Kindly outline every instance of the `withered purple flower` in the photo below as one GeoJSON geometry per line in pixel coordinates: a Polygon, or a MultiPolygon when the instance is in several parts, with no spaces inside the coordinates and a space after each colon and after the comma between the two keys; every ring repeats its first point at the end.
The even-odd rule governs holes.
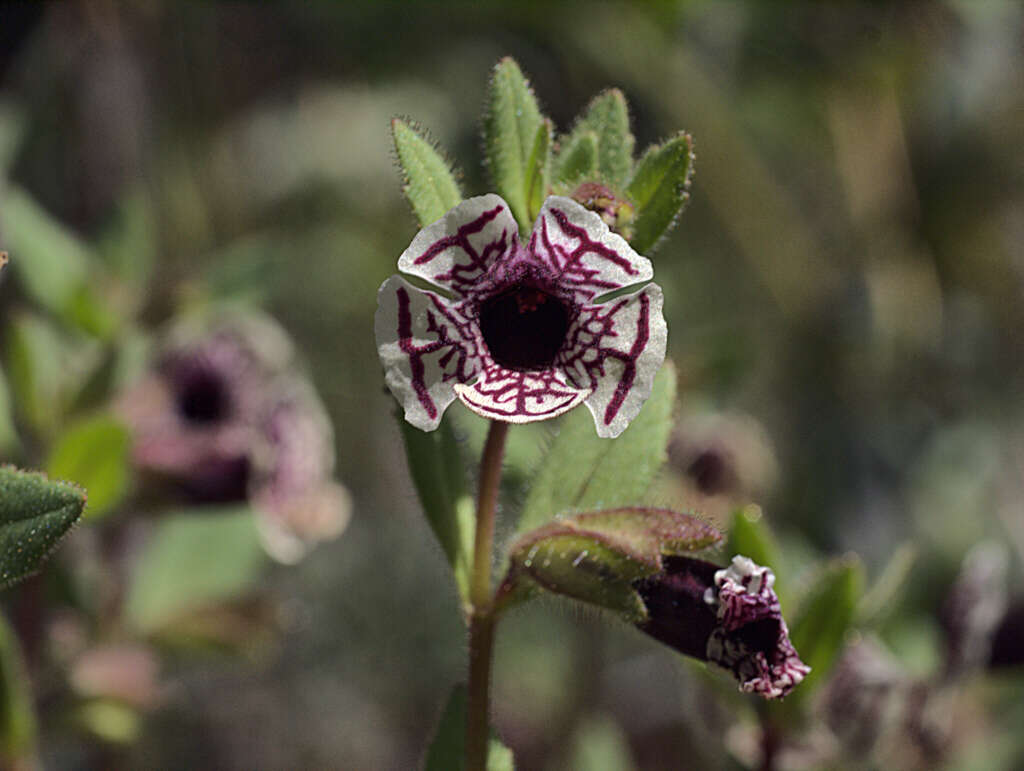
{"type": "Polygon", "coordinates": [[[766,698],[780,698],[789,693],[811,670],[800,659],[790,640],[773,587],[774,575],[769,568],[759,566],[746,557],[736,556],[726,568],[688,557],[673,556],[664,558],[664,571],[636,582],[635,586],[647,610],[648,618],[638,625],[641,630],[685,654],[713,663],[733,673],[743,691],[756,693],[766,698]]]}
{"type": "Polygon", "coordinates": [[[295,373],[292,344],[281,328],[269,318],[248,314],[218,318],[209,327],[179,326],[148,377],[124,395],[121,409],[133,430],[133,460],[140,469],[165,477],[193,501],[204,503],[249,500],[259,513],[258,523],[268,553],[288,563],[301,557],[311,543],[336,536],[346,525],[351,504],[346,490],[331,480],[334,466],[333,435],[328,417],[310,383],[295,373]]]}
{"type": "Polygon", "coordinates": [[[492,194],[465,200],[436,222],[420,231],[398,261],[399,271],[427,281],[447,294],[419,289],[397,275],[386,280],[380,289],[375,324],[377,344],[389,389],[404,407],[406,420],[422,430],[433,430],[456,396],[478,416],[506,422],[523,423],[552,418],[586,402],[601,437],[617,437],[628,425],[651,393],[654,376],[664,360],[667,338],[660,287],[650,283],[654,268],[596,214],[569,198],[549,197],[542,207],[527,246],[520,244],[516,221],[503,199],[492,194]],[[643,284],[642,288],[605,299],[608,295],[643,284]]]}

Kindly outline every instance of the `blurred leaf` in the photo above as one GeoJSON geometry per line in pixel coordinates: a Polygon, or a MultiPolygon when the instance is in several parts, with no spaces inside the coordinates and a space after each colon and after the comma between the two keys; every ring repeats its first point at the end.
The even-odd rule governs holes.
{"type": "Polygon", "coordinates": [[[119,199],[112,219],[101,235],[96,245],[96,251],[103,261],[120,279],[139,291],[146,287],[156,262],[157,242],[156,223],[150,197],[142,190],[134,190],[119,199]]]}
{"type": "Polygon", "coordinates": [[[681,133],[662,145],[650,147],[640,161],[625,192],[634,204],[636,213],[633,225],[633,236],[630,244],[641,254],[648,253],[669,230],[682,210],[689,196],[688,191],[693,166],[692,139],[688,134],[681,133]]]}
{"type": "Polygon", "coordinates": [[[10,769],[35,768],[36,740],[37,730],[32,691],[16,635],[4,616],[0,613],[0,767],[10,769]]]}
{"type": "Polygon", "coordinates": [[[119,421],[107,415],[100,415],[77,422],[62,434],[52,449],[47,465],[47,471],[53,477],[67,479],[83,486],[89,493],[89,503],[85,515],[87,519],[97,518],[109,512],[121,499],[128,488],[129,476],[129,454],[130,438],[128,429],[119,421]]]}
{"type": "Polygon", "coordinates": [[[773,534],[759,506],[752,504],[735,510],[729,531],[726,551],[729,556],[741,555],[749,558],[759,565],[771,567],[776,575],[775,590],[777,595],[783,597],[785,592],[780,592],[780,584],[785,587],[786,581],[785,575],[780,582],[779,572],[780,560],[780,550],[773,534]]]}
{"type": "Polygon", "coordinates": [[[187,611],[237,596],[252,586],[264,561],[263,552],[253,514],[248,508],[228,507],[212,507],[161,518],[139,559],[126,604],[127,619],[132,626],[143,632],[156,631],[187,611]]]}
{"type": "Polygon", "coordinates": [[[403,437],[409,471],[427,518],[451,566],[462,599],[468,598],[469,578],[475,528],[474,504],[466,482],[463,461],[449,418],[445,417],[436,431],[425,432],[415,428],[402,419],[398,421],[403,437]]]}
{"type": "Polygon", "coordinates": [[[41,473],[20,471],[11,466],[0,466],[0,589],[9,586],[35,572],[43,561],[80,516],[86,503],[86,491],[66,482],[52,481],[41,473]]]}
{"type": "Polygon", "coordinates": [[[837,656],[841,650],[863,592],[864,577],[862,564],[858,558],[852,556],[835,559],[824,565],[812,579],[811,587],[803,599],[796,614],[792,616],[791,639],[802,661],[812,668],[805,682],[793,695],[804,694],[809,696],[815,686],[810,684],[823,682],[827,677],[837,656]]]}
{"type": "Polygon", "coordinates": [[[15,451],[21,445],[13,417],[13,407],[9,388],[6,376],[2,367],[0,367],[0,454],[9,454],[15,451]]]}
{"type": "Polygon", "coordinates": [[[416,127],[397,118],[392,121],[392,132],[396,151],[405,182],[403,189],[421,224],[425,226],[436,221],[462,200],[462,195],[452,171],[451,165],[416,127]]]}
{"type": "Polygon", "coordinates": [[[11,267],[28,294],[41,305],[55,314],[62,315],[68,307],[74,294],[84,283],[89,270],[89,252],[84,242],[36,203],[31,197],[18,187],[10,186],[5,189],[0,215],[0,224],[5,240],[5,248],[11,253],[11,267]]]}
{"type": "Polygon", "coordinates": [[[22,418],[36,431],[47,434],[54,430],[61,420],[64,407],[61,390],[65,352],[57,331],[49,322],[36,315],[21,314],[14,317],[8,328],[6,364],[16,409],[22,418]]]}
{"type": "Polygon", "coordinates": [[[85,332],[102,340],[109,340],[119,325],[119,318],[108,298],[102,298],[91,284],[81,283],[70,295],[64,310],[63,318],[85,332]]]}
{"type": "MultiPolygon", "coordinates": [[[[508,433],[503,460],[502,485],[511,496],[520,495],[532,478],[551,440],[551,431],[541,422],[518,425],[508,433]]],[[[458,440],[465,440],[462,454],[463,458],[480,458],[491,422],[477,415],[456,401],[445,414],[450,417],[458,440]]]]}
{"type": "Polygon", "coordinates": [[[553,125],[550,119],[544,119],[538,128],[533,147],[528,164],[525,186],[527,196],[528,216],[532,224],[538,215],[550,188],[551,159],[553,130],[553,125]]]}
{"type": "Polygon", "coordinates": [[[560,184],[571,185],[584,179],[596,177],[598,169],[598,138],[596,133],[592,131],[583,131],[574,134],[565,141],[555,163],[556,169],[556,179],[560,184]]]}
{"type": "Polygon", "coordinates": [[[598,170],[602,181],[615,188],[621,188],[629,177],[633,166],[632,156],[635,140],[630,131],[628,109],[624,95],[617,89],[609,89],[596,96],[574,127],[569,142],[571,147],[583,133],[592,132],[597,136],[598,158],[598,170]]]}
{"type": "Polygon", "coordinates": [[[141,725],[141,718],[136,708],[112,699],[94,699],[76,708],[75,715],[76,722],[99,739],[110,744],[123,745],[130,744],[138,738],[141,725]]]}
{"type": "Polygon", "coordinates": [[[580,514],[559,519],[522,536],[510,548],[508,573],[501,587],[502,604],[523,596],[517,584],[521,577],[527,576],[545,589],[614,610],[628,617],[633,622],[646,618],[644,605],[632,585],[633,581],[656,572],[662,568],[661,555],[675,555],[703,549],[719,541],[721,537],[717,530],[695,516],[665,509],[631,507],[580,514]]]}
{"type": "Polygon", "coordinates": [[[650,397],[631,424],[618,438],[611,440],[597,437],[589,410],[577,409],[562,418],[560,430],[540,465],[520,518],[519,531],[531,530],[552,519],[555,515],[574,510],[610,508],[634,503],[640,499],[666,460],[676,392],[676,374],[672,364],[667,361],[656,377],[650,397]]]}
{"type": "Polygon", "coordinates": [[[630,771],[636,768],[630,747],[628,734],[608,715],[584,719],[576,730],[572,742],[572,761],[565,767],[589,771],[630,771]]]}
{"type": "Polygon", "coordinates": [[[496,65],[490,84],[484,121],[484,138],[486,157],[496,190],[508,203],[519,224],[521,236],[525,236],[533,225],[529,214],[527,181],[530,174],[530,164],[542,119],[535,97],[517,63],[512,58],[504,58],[496,65]]]}
{"type": "MultiPolygon", "coordinates": [[[[427,753],[424,764],[424,771],[462,771],[465,767],[465,730],[467,719],[467,694],[465,685],[457,685],[453,690],[446,705],[436,732],[427,753]]],[[[514,761],[511,751],[492,735],[488,752],[487,771],[514,771],[514,761]]]]}
{"type": "Polygon", "coordinates": [[[5,101],[0,101],[0,178],[5,177],[14,161],[17,152],[20,147],[24,132],[25,122],[22,112],[11,104],[5,101]]]}
{"type": "Polygon", "coordinates": [[[917,548],[911,543],[903,543],[893,553],[882,572],[862,598],[857,608],[857,624],[862,625],[876,625],[883,622],[899,605],[900,596],[905,589],[918,552],[917,548]]]}

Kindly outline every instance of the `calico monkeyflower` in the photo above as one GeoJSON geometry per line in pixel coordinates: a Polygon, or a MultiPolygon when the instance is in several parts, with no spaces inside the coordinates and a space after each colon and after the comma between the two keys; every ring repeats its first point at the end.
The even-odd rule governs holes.
{"type": "Polygon", "coordinates": [[[638,254],[595,213],[568,198],[550,197],[545,201],[526,246],[520,243],[516,221],[507,204],[495,194],[465,199],[441,219],[420,231],[398,261],[399,271],[432,284],[434,291],[418,288],[399,276],[391,276],[380,288],[375,322],[376,340],[389,389],[404,408],[406,421],[423,430],[436,429],[446,408],[456,397],[479,416],[504,422],[523,423],[553,418],[583,403],[591,410],[600,437],[617,437],[635,417],[650,394],[654,378],[666,355],[667,329],[662,313],[662,290],[650,281],[654,273],[650,260],[638,254]]]}
{"type": "Polygon", "coordinates": [[[710,662],[731,672],[744,692],[756,693],[768,699],[784,697],[810,672],[810,668],[801,661],[792,643],[773,588],[774,578],[772,571],[743,556],[735,556],[729,566],[722,568],[701,560],[684,557],[666,557],[664,572],[638,581],[635,585],[647,610],[648,618],[638,626],[644,632],[688,655],[710,662]]]}
{"type": "Polygon", "coordinates": [[[200,503],[247,501],[254,505],[265,548],[278,561],[295,562],[316,542],[336,537],[346,527],[352,505],[347,489],[332,480],[335,462],[333,432],[326,412],[311,384],[296,371],[293,347],[285,332],[269,317],[247,314],[217,318],[208,326],[183,325],[176,330],[150,375],[127,392],[121,400],[121,410],[133,429],[133,460],[139,469],[166,479],[189,498],[200,503]]]}

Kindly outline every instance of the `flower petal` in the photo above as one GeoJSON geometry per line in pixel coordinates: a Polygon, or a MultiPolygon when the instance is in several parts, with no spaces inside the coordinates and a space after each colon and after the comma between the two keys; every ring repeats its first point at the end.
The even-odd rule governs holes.
{"type": "Polygon", "coordinates": [[[456,384],[454,389],[460,400],[471,410],[482,417],[513,423],[524,423],[553,418],[579,405],[590,393],[589,389],[579,389],[570,384],[556,368],[536,371],[521,371],[508,369],[492,363],[485,368],[479,380],[472,385],[456,384]]]}
{"type": "Polygon", "coordinates": [[[479,351],[482,344],[473,324],[459,312],[460,305],[449,301],[431,292],[419,290],[397,276],[391,276],[381,287],[378,294],[378,306],[375,318],[375,330],[378,352],[385,371],[385,381],[394,396],[404,407],[406,420],[423,431],[437,428],[446,407],[455,399],[454,383],[472,380],[481,367],[479,351]]]}
{"type": "Polygon", "coordinates": [[[774,575],[769,568],[760,566],[745,556],[737,555],[727,568],[717,571],[714,577],[717,594],[710,590],[707,599],[717,606],[718,626],[707,641],[707,659],[732,672],[739,681],[741,690],[756,693],[770,699],[783,697],[804,679],[811,669],[800,659],[789,637],[787,625],[782,617],[778,599],[773,589],[774,575]]]}
{"type": "Polygon", "coordinates": [[[535,259],[560,276],[559,282],[575,292],[578,303],[586,303],[600,295],[650,280],[653,276],[653,266],[649,260],[635,252],[621,236],[612,232],[599,215],[568,198],[553,196],[546,199],[534,227],[528,249],[535,259]]]}
{"type": "Polygon", "coordinates": [[[421,230],[399,258],[398,267],[401,272],[420,277],[437,286],[463,296],[472,294],[475,285],[499,259],[519,249],[517,222],[504,200],[497,195],[489,194],[467,199],[448,212],[438,221],[421,230]]]}
{"type": "Polygon", "coordinates": [[[665,358],[667,342],[667,327],[662,313],[663,295],[659,285],[651,284],[637,292],[600,305],[583,307],[568,334],[567,342],[557,362],[576,387],[594,390],[586,402],[593,415],[598,435],[604,437],[617,437],[638,413],[651,392],[654,379],[665,358]]]}

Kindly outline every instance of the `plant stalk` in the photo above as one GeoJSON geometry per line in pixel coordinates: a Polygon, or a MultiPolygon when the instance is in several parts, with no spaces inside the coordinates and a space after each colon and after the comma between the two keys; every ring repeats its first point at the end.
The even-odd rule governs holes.
{"type": "Polygon", "coordinates": [[[471,612],[469,622],[469,669],[467,694],[466,757],[466,771],[485,771],[489,738],[490,680],[494,633],[493,601],[491,579],[496,512],[504,451],[509,424],[504,422],[491,421],[481,461],[479,481],[473,563],[470,587],[471,612]]]}

